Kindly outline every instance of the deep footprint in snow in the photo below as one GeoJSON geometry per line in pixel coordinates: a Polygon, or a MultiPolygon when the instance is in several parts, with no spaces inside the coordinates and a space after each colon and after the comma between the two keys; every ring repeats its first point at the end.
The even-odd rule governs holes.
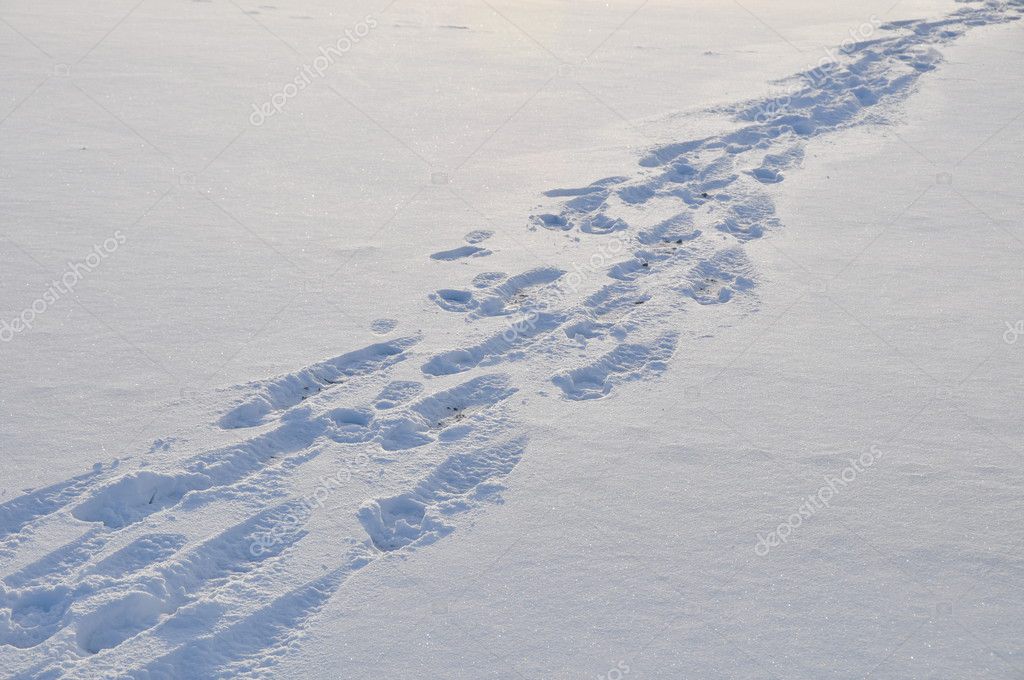
{"type": "Polygon", "coordinates": [[[448,250],[436,252],[430,255],[431,259],[442,261],[451,261],[471,257],[484,257],[492,254],[492,251],[482,247],[473,245],[467,245],[448,250]]]}
{"type": "Polygon", "coordinates": [[[248,677],[265,676],[269,667],[296,645],[313,615],[323,607],[349,576],[373,562],[376,557],[368,545],[360,543],[348,547],[340,564],[322,576],[297,587],[273,599],[267,604],[223,630],[198,637],[194,635],[185,643],[155,659],[143,658],[136,661],[144,665],[131,669],[128,675],[133,678],[172,680],[195,678],[248,677]]]}
{"type": "Polygon", "coordinates": [[[623,344],[612,350],[590,365],[556,375],[551,381],[562,390],[565,397],[571,400],[585,400],[601,398],[608,395],[616,384],[645,378],[662,372],[675,350],[677,335],[669,332],[651,344],[623,344]]]}
{"type": "Polygon", "coordinates": [[[492,254],[492,250],[477,245],[493,237],[494,232],[489,230],[475,230],[468,233],[464,236],[464,240],[468,245],[458,247],[448,250],[436,252],[429,256],[431,259],[443,261],[450,261],[472,257],[484,257],[492,254]]]}
{"type": "MultiPolygon", "coordinates": [[[[565,272],[560,269],[552,267],[539,267],[505,279],[499,284],[480,288],[477,294],[470,290],[442,289],[430,294],[429,298],[446,311],[461,313],[466,313],[468,319],[484,317],[509,315],[528,307],[534,290],[558,280],[565,272]]],[[[485,281],[496,280],[505,275],[488,273],[487,278],[474,280],[481,283],[485,281]]]]}
{"type": "Polygon", "coordinates": [[[410,490],[396,496],[375,499],[364,504],[359,511],[359,518],[376,548],[386,552],[408,547],[420,547],[435,541],[451,532],[455,528],[445,519],[454,513],[462,512],[484,500],[495,490],[495,482],[510,473],[522,457],[525,447],[525,440],[521,438],[486,446],[469,446],[452,453],[410,490]]]}
{"type": "Polygon", "coordinates": [[[441,289],[427,296],[443,310],[451,312],[464,313],[477,308],[479,304],[471,291],[448,289],[441,289]]]}
{"type": "Polygon", "coordinates": [[[140,576],[125,595],[104,596],[98,604],[80,617],[75,628],[76,640],[81,648],[91,654],[115,647],[131,637],[155,625],[165,615],[172,615],[188,603],[199,599],[203,592],[207,594],[233,576],[254,570],[262,562],[283,552],[307,534],[301,523],[301,503],[290,502],[263,511],[212,537],[178,557],[140,576]]]}

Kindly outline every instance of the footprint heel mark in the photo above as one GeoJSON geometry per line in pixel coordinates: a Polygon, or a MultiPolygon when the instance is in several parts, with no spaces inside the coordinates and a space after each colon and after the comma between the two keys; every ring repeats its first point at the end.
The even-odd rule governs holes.
{"type": "Polygon", "coordinates": [[[494,232],[490,230],[475,230],[468,233],[463,237],[466,243],[473,245],[481,243],[489,239],[494,236],[494,232]]]}
{"type": "Polygon", "coordinates": [[[118,529],[137,522],[154,513],[176,504],[189,492],[210,488],[214,483],[208,475],[183,473],[175,474],[158,473],[144,470],[129,474],[97,490],[91,497],[72,509],[72,516],[84,522],[99,522],[109,528],[118,529]]]}
{"type": "Polygon", "coordinates": [[[651,344],[622,344],[609,352],[590,365],[555,375],[551,381],[561,389],[566,398],[572,400],[598,399],[608,395],[616,384],[648,378],[663,371],[675,350],[678,336],[674,333],[667,333],[651,344]]]}
{"type": "Polygon", "coordinates": [[[472,292],[468,291],[452,289],[441,289],[427,296],[433,301],[442,309],[449,312],[462,313],[470,312],[478,307],[479,303],[472,292]]]}
{"type": "Polygon", "coordinates": [[[375,344],[307,367],[298,371],[267,381],[250,384],[250,389],[257,391],[253,396],[234,407],[219,420],[222,428],[239,428],[256,426],[265,422],[268,415],[287,409],[318,393],[354,378],[380,372],[408,357],[406,351],[420,340],[417,335],[375,344]]]}
{"type": "Polygon", "coordinates": [[[373,321],[370,326],[372,332],[377,335],[386,335],[393,331],[398,326],[399,322],[397,319],[387,318],[380,318],[373,321]]]}
{"type": "Polygon", "coordinates": [[[484,272],[475,276],[471,283],[475,288],[482,289],[489,288],[501,283],[503,281],[509,277],[505,272],[484,272]]]}
{"type": "Polygon", "coordinates": [[[106,602],[80,619],[76,629],[75,638],[80,649],[89,654],[95,654],[105,649],[114,648],[126,640],[157,624],[164,611],[164,602],[153,594],[143,591],[132,591],[106,602]]]}
{"type": "Polygon", "coordinates": [[[780,221],[775,217],[776,209],[773,201],[769,196],[762,194],[755,194],[735,202],[729,206],[724,217],[716,226],[719,231],[732,235],[738,241],[742,242],[760,238],[768,231],[780,227],[780,221]]]}
{"type": "Polygon", "coordinates": [[[447,519],[455,514],[464,512],[486,501],[498,488],[498,481],[509,474],[522,457],[525,446],[525,437],[493,445],[476,446],[450,455],[409,491],[395,496],[368,501],[360,508],[358,516],[375,547],[386,552],[407,548],[417,548],[432,543],[455,529],[447,519]]]}
{"type": "Polygon", "coordinates": [[[73,601],[72,589],[65,585],[56,586],[38,586],[19,589],[9,589],[0,585],[0,646],[7,645],[22,649],[34,648],[51,637],[63,627],[66,615],[73,601]]]}

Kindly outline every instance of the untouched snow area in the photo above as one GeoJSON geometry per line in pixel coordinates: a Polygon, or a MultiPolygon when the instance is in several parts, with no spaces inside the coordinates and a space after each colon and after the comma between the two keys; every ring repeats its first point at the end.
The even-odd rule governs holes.
{"type": "Polygon", "coordinates": [[[0,10],[4,110],[0,113],[0,342],[4,371],[0,496],[0,676],[19,678],[1011,678],[1024,676],[1024,472],[1020,471],[1024,333],[1024,2],[566,2],[334,3],[135,0],[82,9],[67,2],[6,2],[0,10]]]}

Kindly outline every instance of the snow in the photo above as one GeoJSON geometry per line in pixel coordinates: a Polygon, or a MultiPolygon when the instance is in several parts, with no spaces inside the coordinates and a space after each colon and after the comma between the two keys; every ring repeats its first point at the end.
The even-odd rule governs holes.
{"type": "Polygon", "coordinates": [[[0,513],[0,668],[9,677],[369,677],[408,678],[1016,677],[1022,670],[1020,406],[1021,187],[1021,13],[1018,2],[711,3],[456,3],[333,6],[311,0],[277,6],[153,1],[107,4],[79,19],[65,3],[7,5],[0,16],[7,112],[0,122],[4,379],[0,513]]]}

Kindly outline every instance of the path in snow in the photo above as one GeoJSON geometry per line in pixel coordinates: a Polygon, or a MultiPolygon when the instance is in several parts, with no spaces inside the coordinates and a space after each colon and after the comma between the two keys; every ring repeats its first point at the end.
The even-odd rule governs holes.
{"type": "MultiPolygon", "coordinates": [[[[389,553],[414,551],[451,533],[461,514],[494,500],[501,483],[528,449],[525,433],[513,415],[518,390],[557,389],[569,401],[603,398],[623,382],[650,379],[668,366],[688,314],[716,314],[715,307],[741,299],[753,310],[756,278],[744,254],[744,244],[780,226],[766,186],[782,182],[815,137],[851,126],[885,122],[890,111],[941,58],[935,47],[953,41],[971,27],[1015,20],[1024,12],[1024,1],[961,8],[941,21],[900,22],[881,27],[886,36],[851,46],[834,64],[792,77],[793,96],[744,103],[729,110],[738,125],[724,134],[651,149],[633,174],[602,179],[584,187],[552,190],[546,196],[562,201],[532,217],[535,227],[588,234],[600,252],[600,271],[541,268],[510,276],[497,271],[478,276],[464,288],[436,290],[428,297],[446,312],[463,317],[472,341],[434,356],[416,355],[417,336],[384,341],[244,388],[249,396],[226,411],[218,424],[243,435],[239,441],[171,465],[127,472],[102,467],[0,505],[0,557],[16,558],[25,544],[54,545],[75,521],[89,523],[86,533],[3,577],[0,587],[0,645],[33,652],[3,666],[16,677],[102,677],[116,669],[119,677],[156,678],[259,675],[298,640],[310,619],[350,576],[389,553]],[[401,493],[365,500],[357,514],[365,534],[338,540],[323,575],[307,583],[289,584],[287,566],[307,532],[310,507],[287,497],[288,481],[319,454],[323,442],[332,442],[386,465],[408,456],[419,462],[401,493]],[[212,504],[227,499],[247,509],[247,516],[191,543],[180,531],[212,504]],[[525,366],[524,384],[514,385],[505,373],[460,374],[513,361],[525,366]],[[479,321],[507,319],[502,331],[476,332],[479,321]],[[427,380],[441,377],[451,385],[425,395],[427,380]]],[[[491,254],[483,245],[490,232],[472,232],[464,245],[429,256],[440,263],[491,254]]],[[[389,334],[397,322],[384,318],[374,332],[389,334]]]]}

